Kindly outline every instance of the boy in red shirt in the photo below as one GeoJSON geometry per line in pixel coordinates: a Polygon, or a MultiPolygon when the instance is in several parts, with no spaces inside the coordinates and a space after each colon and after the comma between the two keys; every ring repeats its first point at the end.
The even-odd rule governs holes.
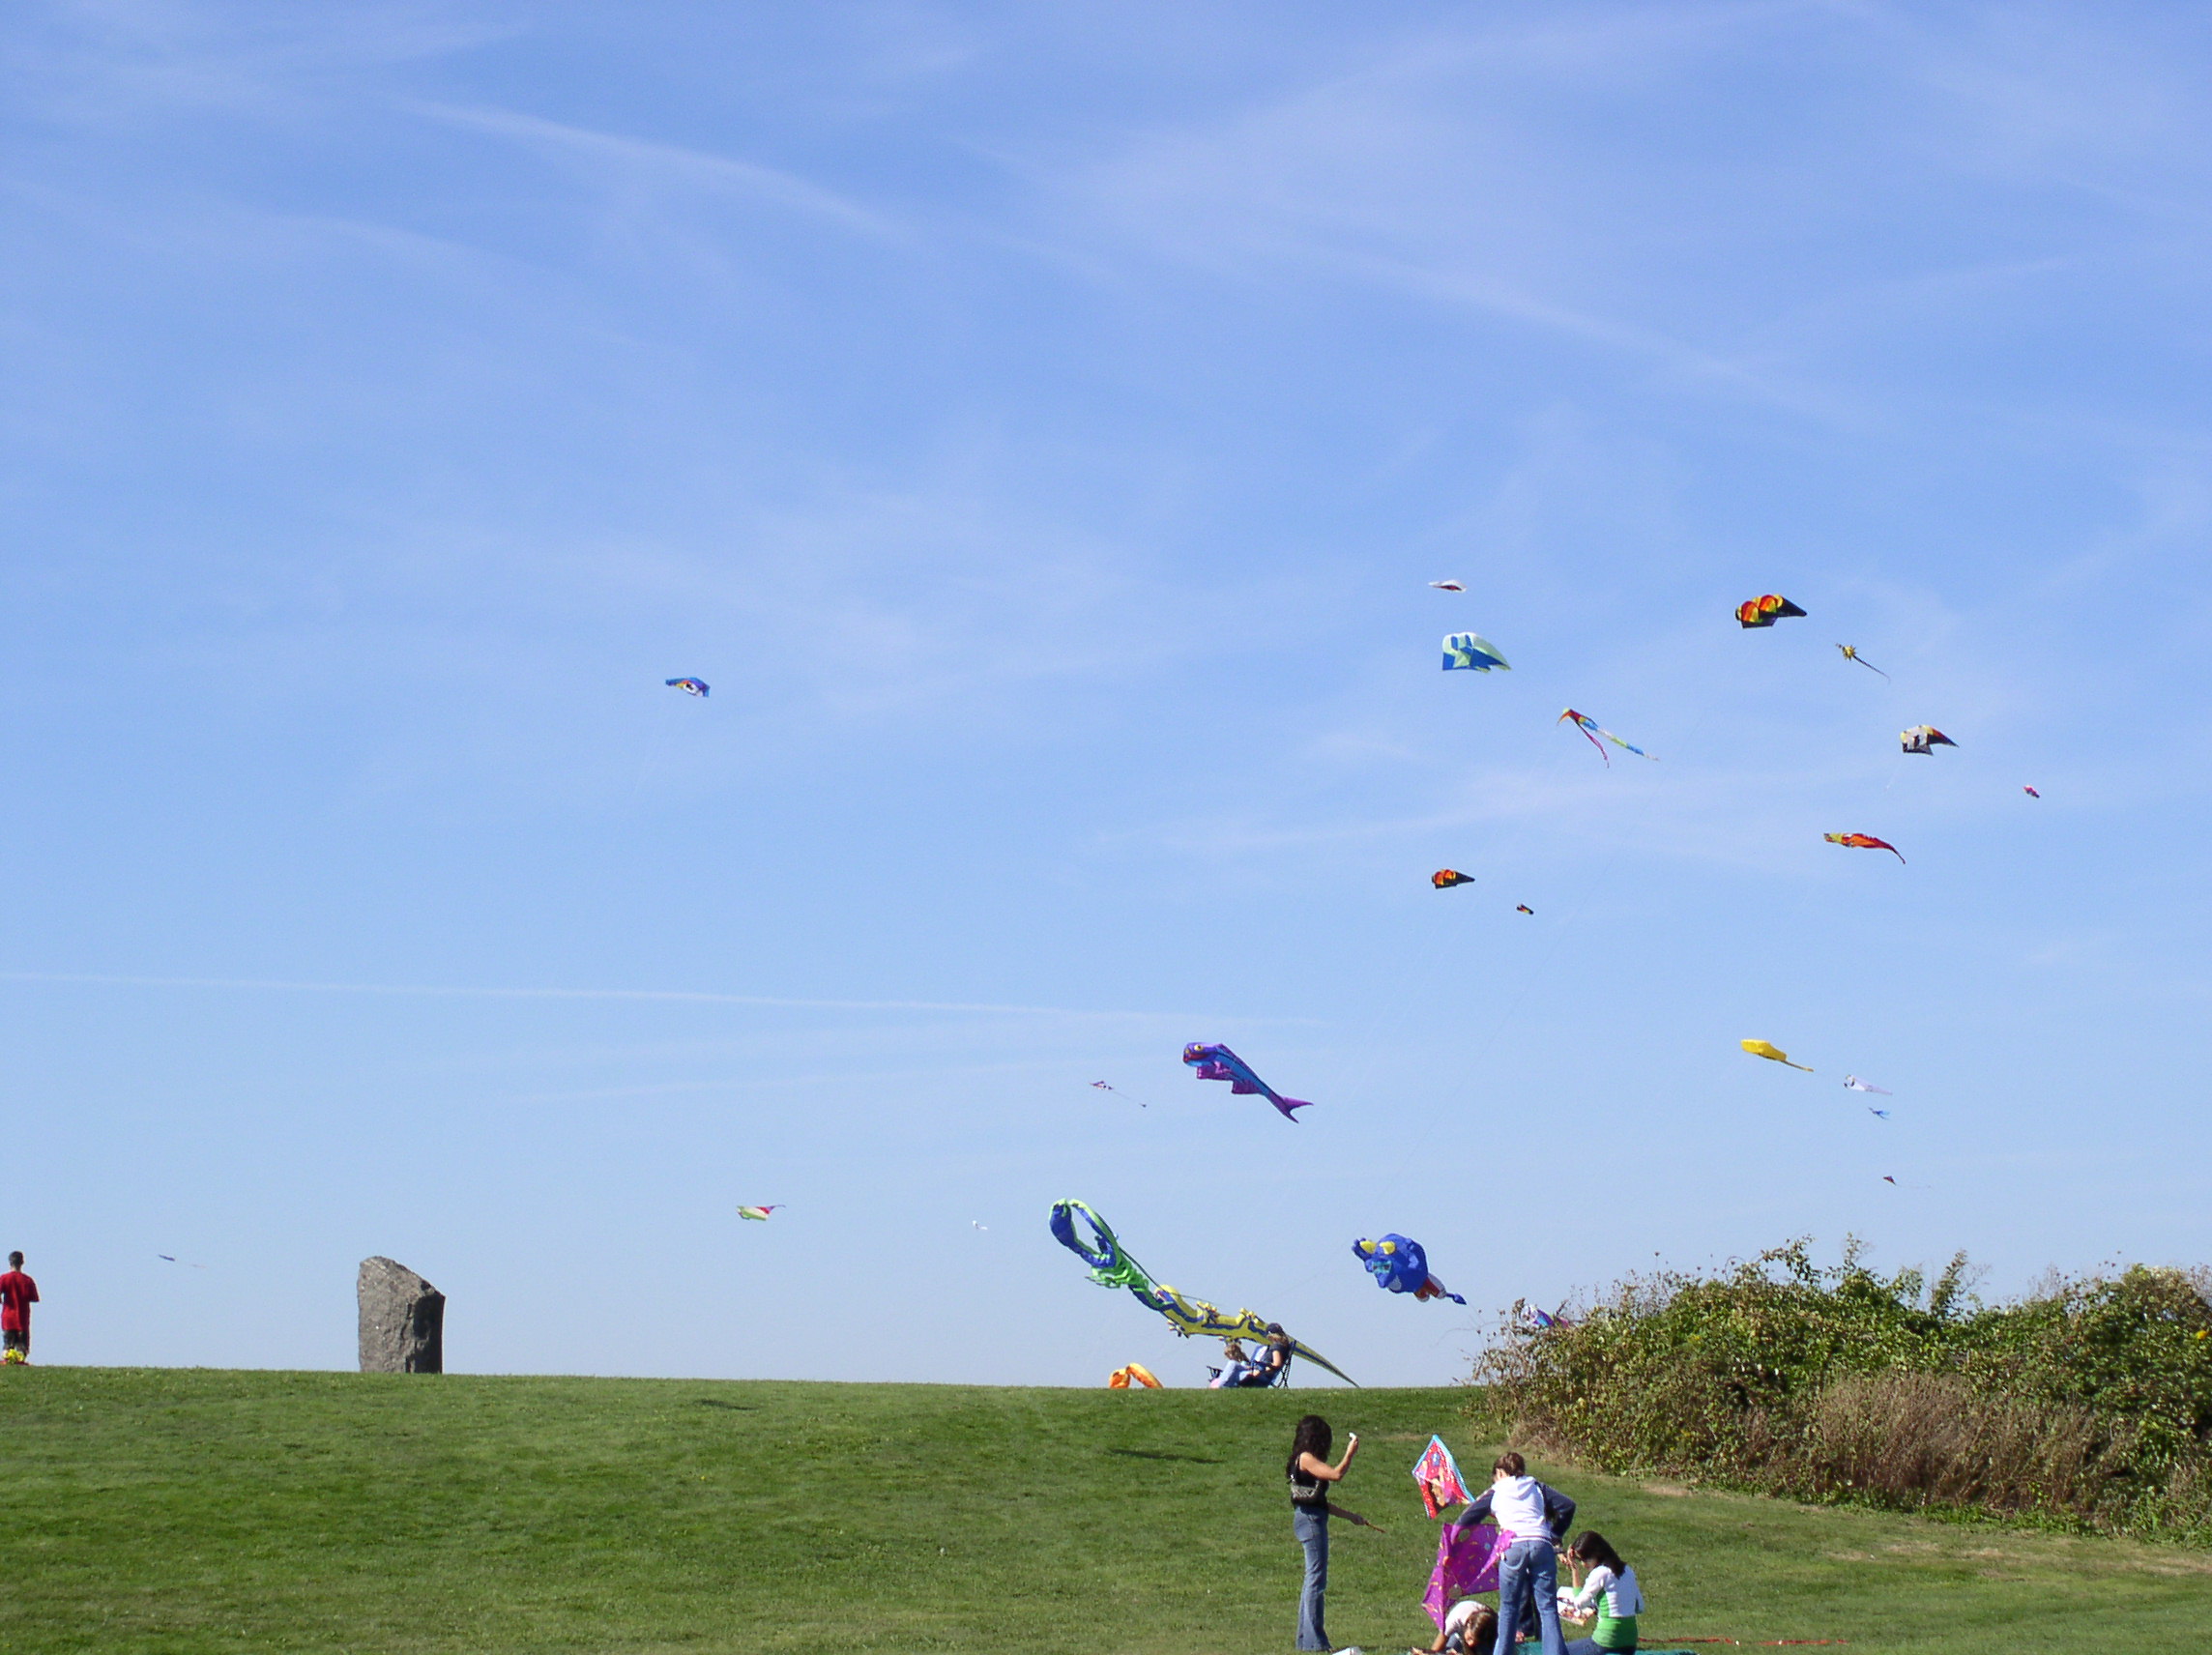
{"type": "Polygon", "coordinates": [[[10,1270],[0,1277],[0,1347],[4,1347],[4,1360],[11,1364],[27,1363],[30,1338],[30,1305],[40,1300],[36,1282],[21,1270],[25,1257],[19,1250],[9,1254],[10,1270]]]}

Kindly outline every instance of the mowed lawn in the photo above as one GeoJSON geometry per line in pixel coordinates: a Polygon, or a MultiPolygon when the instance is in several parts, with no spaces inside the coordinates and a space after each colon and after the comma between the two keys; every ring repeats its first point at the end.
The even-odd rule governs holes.
{"type": "MultiPolygon", "coordinates": [[[[1472,1472],[1490,1451],[1467,1434],[1454,1391],[1124,1392],[922,1386],[30,1368],[1,1373],[0,1649],[43,1652],[682,1650],[1272,1651],[1291,1647],[1299,1567],[1281,1475],[1292,1421],[1311,1406],[1364,1441],[1342,1500],[1387,1524],[1387,1535],[1337,1524],[1329,1629],[1339,1643],[1399,1650],[1431,1635],[1419,1604],[1437,1538],[1407,1473],[1431,1430],[1441,1433],[1472,1472]]],[[[1652,1603],[1647,1639],[1848,1640],[1854,1650],[1977,1651],[2072,1646],[2134,1652],[2198,1649],[2212,1591],[2212,1556],[2194,1551],[1973,1527],[1678,1491],[1542,1466],[1638,1566],[1652,1603]]]]}

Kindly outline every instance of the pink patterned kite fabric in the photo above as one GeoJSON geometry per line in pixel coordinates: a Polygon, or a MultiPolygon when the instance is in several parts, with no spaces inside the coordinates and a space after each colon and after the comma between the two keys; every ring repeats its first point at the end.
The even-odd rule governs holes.
{"type": "Polygon", "coordinates": [[[1441,1506],[1464,1502],[1472,1497],[1448,1449],[1439,1437],[1433,1436],[1411,1472],[1421,1491],[1431,1518],[1436,1518],[1441,1506]]]}
{"type": "Polygon", "coordinates": [[[1441,1532],[1436,1565],[1422,1602],[1425,1610],[1441,1630],[1450,1604],[1467,1595],[1499,1589],[1499,1564],[1503,1549],[1511,1538],[1493,1524],[1445,1524],[1441,1532]]]}

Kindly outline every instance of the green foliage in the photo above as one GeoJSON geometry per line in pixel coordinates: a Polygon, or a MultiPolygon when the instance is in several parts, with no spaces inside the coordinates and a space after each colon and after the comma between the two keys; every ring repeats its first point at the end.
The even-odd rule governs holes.
{"type": "Polygon", "coordinates": [[[1839,1264],[1819,1266],[1800,1239],[1711,1276],[1668,1273],[1621,1281],[1576,1324],[1533,1332],[1514,1322],[1477,1369],[1517,1434],[1613,1471],[1658,1470],[1795,1495],[1917,1508],[1949,1507],[2133,1530],[2212,1534],[2212,1313],[2200,1278],[2137,1265],[2114,1276],[2054,1281],[2018,1303],[1985,1307],[1967,1294],[1964,1254],[1930,1283],[1918,1270],[1881,1277],[1848,1244],[1839,1264]]]}

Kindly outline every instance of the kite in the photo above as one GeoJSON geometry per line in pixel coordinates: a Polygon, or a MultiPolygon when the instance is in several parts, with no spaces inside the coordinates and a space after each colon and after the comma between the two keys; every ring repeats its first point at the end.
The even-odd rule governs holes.
{"type": "Polygon", "coordinates": [[[1515,1309],[1529,1326],[1539,1331],[1545,1331],[1562,1328],[1571,1328],[1576,1324],[1561,1312],[1548,1313],[1525,1301],[1516,1301],[1515,1309]]]}
{"type": "Polygon", "coordinates": [[[1430,1518],[1436,1518],[1441,1506],[1468,1502],[1472,1496],[1450,1452],[1439,1437],[1433,1436],[1411,1471],[1422,1495],[1430,1518]]]}
{"type": "Polygon", "coordinates": [[[2028,796],[2032,798],[2040,798],[2040,794],[2033,786],[2023,785],[2023,791],[2028,796]]]}
{"type": "Polygon", "coordinates": [[[1532,916],[1534,911],[1526,905],[1520,904],[1516,904],[1516,912],[1532,916]]]}
{"type": "Polygon", "coordinates": [[[1463,583],[1456,580],[1432,581],[1428,583],[1432,588],[1442,591],[1454,593],[1464,593],[1466,589],[1463,583]]]}
{"type": "Polygon", "coordinates": [[[1432,876],[1432,885],[1439,890],[1465,884],[1474,883],[1474,878],[1450,868],[1439,869],[1432,876]]]}
{"type": "Polygon", "coordinates": [[[1650,755],[1601,727],[1586,714],[1570,708],[1563,711],[1556,722],[1573,721],[1597,749],[1610,768],[1610,758],[1596,738],[1601,736],[1607,740],[1632,753],[1648,759],[1650,755]]]}
{"type": "Polygon", "coordinates": [[[1108,1388],[1131,1390],[1133,1379],[1140,1387],[1151,1389],[1164,1388],[1162,1384],[1150,1371],[1141,1363],[1133,1361],[1112,1372],[1108,1380],[1108,1388]]]}
{"type": "Polygon", "coordinates": [[[1224,1045],[1193,1042],[1185,1046],[1182,1061],[1194,1068],[1197,1079],[1232,1082],[1233,1093],[1265,1095],[1287,1119],[1295,1123],[1295,1109],[1312,1106],[1309,1101],[1287,1098],[1274,1091],[1241,1060],[1224,1045]]]}
{"type": "Polygon", "coordinates": [[[1464,669],[1487,672],[1495,668],[1511,670],[1509,664],[1496,647],[1476,634],[1467,632],[1448,635],[1443,642],[1442,669],[1446,671],[1464,669]]]}
{"type": "Polygon", "coordinates": [[[1890,1111],[1876,1108],[1869,1106],[1870,1114],[1886,1120],[1890,1118],[1890,1111]]]}
{"type": "Polygon", "coordinates": [[[1885,678],[1885,681],[1890,679],[1890,675],[1863,658],[1852,645],[1839,643],[1837,647],[1847,660],[1854,661],[1885,678]]]}
{"type": "Polygon", "coordinates": [[[1895,1185],[1897,1181],[1892,1176],[1883,1175],[1883,1181],[1895,1185]]]}
{"type": "Polygon", "coordinates": [[[1495,1524],[1445,1524],[1441,1530],[1436,1563],[1422,1604],[1441,1631],[1450,1604],[1470,1594],[1499,1590],[1499,1565],[1510,1538],[1495,1524]]]}
{"type": "Polygon", "coordinates": [[[1902,748],[1905,753],[1931,756],[1936,745],[1958,745],[1952,740],[1932,726],[1924,724],[1909,728],[1901,733],[1902,748]]]}
{"type": "Polygon", "coordinates": [[[1733,614],[1745,629],[1771,627],[1779,618],[1805,617],[1808,612],[1782,596],[1770,593],[1738,604],[1733,614]]]}
{"type": "Polygon", "coordinates": [[[695,698],[707,698],[711,692],[709,685],[702,680],[692,677],[683,677],[665,681],[666,686],[679,688],[695,698]]]}
{"type": "Polygon", "coordinates": [[[742,1205],[737,1208],[742,1219],[767,1222],[773,1211],[783,1203],[775,1205],[742,1205]]]}
{"type": "Polygon", "coordinates": [[[1847,1075],[1842,1084],[1848,1089],[1882,1095],[1894,1095],[1890,1090],[1871,1084],[1853,1075],[1847,1075]]]}
{"type": "Polygon", "coordinates": [[[166,1255],[157,1255],[158,1258],[169,1263],[184,1263],[188,1267],[205,1269],[206,1265],[182,1261],[174,1256],[166,1255]]]}
{"type": "MultiPolygon", "coordinates": [[[[1230,1314],[1153,1280],[1121,1247],[1116,1235],[1097,1213],[1079,1201],[1063,1200],[1053,1205],[1049,1224],[1053,1236],[1090,1265],[1091,1280],[1104,1288],[1125,1287],[1143,1306],[1162,1316],[1179,1336],[1264,1341],[1269,1337],[1269,1322],[1246,1308],[1230,1314]],[[1075,1230],[1078,1213],[1092,1233],[1087,1243],[1075,1230]]],[[[1290,1341],[1291,1350],[1353,1384],[1348,1376],[1310,1348],[1294,1339],[1290,1341]]]]}
{"type": "Polygon", "coordinates": [[[1418,1301],[1441,1296],[1465,1307],[1468,1301],[1452,1292],[1429,1272],[1424,1249],[1417,1242],[1400,1234],[1386,1234],[1379,1240],[1357,1239],[1351,1248],[1383,1290],[1396,1293],[1412,1292],[1418,1301]]]}
{"type": "MultiPolygon", "coordinates": [[[[1108,1083],[1101,1081],[1093,1081],[1091,1085],[1093,1089],[1112,1093],[1118,1096],[1127,1096],[1108,1083]]],[[[1141,1100],[1135,1100],[1140,1102],[1141,1109],[1150,1106],[1141,1100]]]]}
{"type": "Polygon", "coordinates": [[[979,1221],[972,1220],[972,1228],[976,1231],[981,1232],[988,1232],[988,1227],[979,1221]]]}
{"type": "Polygon", "coordinates": [[[1903,865],[1906,860],[1892,844],[1869,834],[1852,832],[1848,833],[1824,833],[1824,841],[1850,848],[1877,849],[1887,851],[1896,856],[1903,865]]]}
{"type": "Polygon", "coordinates": [[[1815,1072],[1809,1066],[1794,1063],[1789,1060],[1786,1053],[1763,1039],[1745,1039],[1740,1042],[1741,1049],[1749,1054],[1808,1072],[1815,1072]]]}

